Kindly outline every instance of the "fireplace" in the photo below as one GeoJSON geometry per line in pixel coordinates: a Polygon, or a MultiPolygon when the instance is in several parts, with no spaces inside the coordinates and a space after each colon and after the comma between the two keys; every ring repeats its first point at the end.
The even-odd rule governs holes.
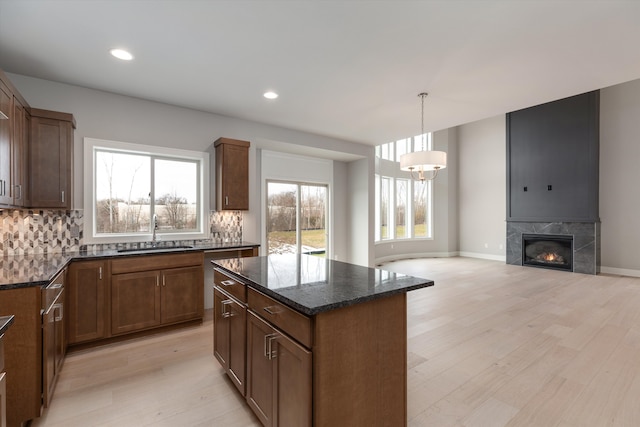
{"type": "Polygon", "coordinates": [[[522,233],[522,265],[562,270],[569,271],[573,271],[573,235],[535,234],[526,234],[522,233]]]}

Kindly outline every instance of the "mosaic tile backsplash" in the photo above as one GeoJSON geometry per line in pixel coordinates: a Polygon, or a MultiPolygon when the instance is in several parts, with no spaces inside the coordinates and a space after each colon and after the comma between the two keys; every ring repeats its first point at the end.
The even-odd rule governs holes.
{"type": "MultiPolygon", "coordinates": [[[[147,240],[136,243],[116,244],[100,244],[84,245],[83,240],[83,232],[84,218],[82,210],[63,211],[47,210],[17,210],[5,209],[0,211],[0,219],[2,227],[2,240],[0,244],[2,256],[49,254],[55,253],[74,252],[85,250],[101,250],[121,248],[137,248],[147,244],[147,240]]],[[[242,211],[211,211],[209,217],[210,238],[196,242],[210,242],[217,243],[242,241],[242,211]]],[[[186,241],[161,241],[160,245],[176,245],[193,244],[193,240],[186,241]]]]}

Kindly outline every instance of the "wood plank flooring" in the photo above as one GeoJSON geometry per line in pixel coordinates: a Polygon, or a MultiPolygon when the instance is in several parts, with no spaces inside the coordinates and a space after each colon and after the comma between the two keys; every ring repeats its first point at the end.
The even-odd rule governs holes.
{"type": "MultiPolygon", "coordinates": [[[[398,261],[386,264],[385,269],[433,279],[437,286],[408,293],[408,426],[469,426],[508,427],[523,426],[556,427],[615,426],[632,427],[640,425],[640,278],[595,276],[507,265],[501,262],[464,258],[437,258],[398,261]]],[[[35,427],[77,426],[259,426],[258,422],[239,396],[212,355],[212,323],[209,315],[203,325],[68,355],[51,406],[44,416],[31,424],[35,427]]]]}

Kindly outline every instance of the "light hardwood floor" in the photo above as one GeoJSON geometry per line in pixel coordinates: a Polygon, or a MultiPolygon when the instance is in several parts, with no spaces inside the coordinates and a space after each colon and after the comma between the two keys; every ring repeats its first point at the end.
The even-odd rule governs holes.
{"type": "MultiPolygon", "coordinates": [[[[398,260],[382,268],[435,280],[437,286],[408,293],[408,426],[488,426],[584,427],[589,426],[640,426],[640,278],[594,276],[506,265],[501,262],[464,258],[398,260]]],[[[258,422],[239,396],[212,355],[212,324],[209,316],[204,325],[68,355],[51,406],[45,416],[33,423],[33,427],[74,426],[259,426],[258,422]]]]}

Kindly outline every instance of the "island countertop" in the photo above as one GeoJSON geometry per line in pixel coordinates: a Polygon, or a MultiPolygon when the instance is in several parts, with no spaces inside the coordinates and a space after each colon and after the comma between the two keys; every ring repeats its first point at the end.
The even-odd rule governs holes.
{"type": "Polygon", "coordinates": [[[410,276],[375,268],[366,267],[309,255],[298,255],[289,254],[235,259],[212,260],[212,264],[226,273],[236,277],[247,285],[306,315],[312,315],[377,299],[435,285],[432,280],[410,276]]]}

